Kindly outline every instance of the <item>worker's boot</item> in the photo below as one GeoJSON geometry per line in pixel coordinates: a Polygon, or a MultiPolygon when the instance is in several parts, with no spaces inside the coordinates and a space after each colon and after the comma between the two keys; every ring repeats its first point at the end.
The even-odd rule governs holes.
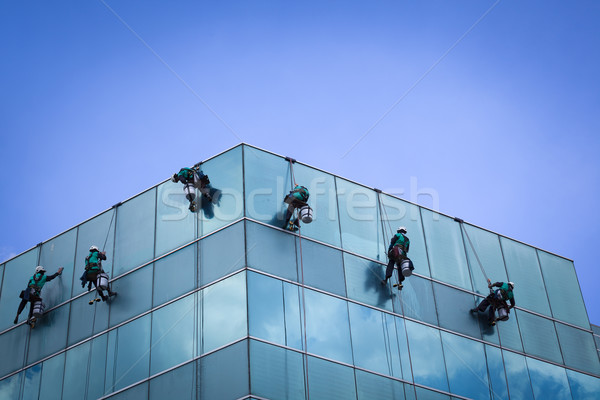
{"type": "Polygon", "coordinates": [[[13,323],[16,324],[18,323],[18,315],[17,315],[14,320],[13,323]]]}
{"type": "Polygon", "coordinates": [[[402,290],[403,286],[402,282],[397,284],[392,285],[398,289],[398,290],[402,290]]]}
{"type": "Polygon", "coordinates": [[[189,210],[192,212],[195,212],[196,210],[196,205],[194,201],[190,202],[189,210]]]}

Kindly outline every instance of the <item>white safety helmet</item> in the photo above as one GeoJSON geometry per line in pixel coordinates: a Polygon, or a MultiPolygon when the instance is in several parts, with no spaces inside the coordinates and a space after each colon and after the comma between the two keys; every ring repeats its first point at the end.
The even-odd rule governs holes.
{"type": "Polygon", "coordinates": [[[396,230],[399,232],[403,233],[407,233],[407,231],[406,227],[402,226],[401,226],[396,230]]]}
{"type": "Polygon", "coordinates": [[[46,272],[46,271],[43,266],[38,266],[35,268],[35,272],[36,274],[42,272],[46,272]]]}
{"type": "Polygon", "coordinates": [[[99,251],[98,247],[94,245],[93,244],[90,248],[90,251],[99,251]]]}
{"type": "Polygon", "coordinates": [[[512,282],[508,282],[508,286],[509,285],[511,289],[514,289],[514,283],[512,282]]]}

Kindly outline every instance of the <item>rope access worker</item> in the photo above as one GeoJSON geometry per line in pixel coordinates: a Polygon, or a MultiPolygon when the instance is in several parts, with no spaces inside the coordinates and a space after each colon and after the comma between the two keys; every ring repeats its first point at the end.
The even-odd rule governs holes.
{"type": "MultiPolygon", "coordinates": [[[[389,261],[386,270],[385,278],[382,282],[382,285],[386,285],[388,279],[392,276],[395,263],[398,267],[398,276],[399,282],[397,286],[400,291],[403,287],[402,282],[406,279],[400,270],[400,266],[403,260],[408,259],[407,255],[410,245],[410,240],[406,235],[407,231],[406,227],[402,226],[397,229],[397,233],[392,238],[388,250],[388,255],[389,261]]],[[[410,269],[414,269],[411,262],[410,269]]]]}
{"type": "MultiPolygon", "coordinates": [[[[107,285],[106,289],[108,293],[108,297],[104,295],[103,288],[97,285],[98,275],[105,272],[102,268],[101,261],[107,259],[105,252],[100,252],[97,246],[94,245],[90,247],[90,253],[85,259],[85,270],[82,276],[80,277],[82,288],[88,283],[88,291],[90,291],[93,284],[103,301],[106,301],[110,297],[115,295],[118,293],[110,291],[110,286],[107,285]]],[[[89,302],[93,305],[93,300],[89,302]]]]}
{"type": "Polygon", "coordinates": [[[181,182],[184,186],[184,191],[190,203],[189,209],[192,213],[196,211],[195,194],[194,188],[198,188],[202,194],[206,197],[210,203],[212,200],[209,189],[206,186],[211,183],[207,175],[197,169],[191,168],[181,168],[179,172],[173,175],[171,179],[174,183],[181,182]]]}
{"type": "Polygon", "coordinates": [[[506,308],[507,311],[515,307],[515,302],[513,292],[514,286],[514,282],[496,282],[492,284],[488,279],[488,287],[491,292],[485,299],[483,299],[479,305],[471,310],[471,312],[484,312],[489,306],[488,315],[488,322],[490,326],[494,326],[496,322],[495,311],[500,308],[506,308]],[[497,287],[500,289],[492,290],[492,287],[497,287]],[[508,307],[507,301],[511,303],[508,307]]]}
{"type": "Polygon", "coordinates": [[[307,188],[303,186],[296,185],[293,190],[288,193],[284,199],[284,203],[289,204],[286,211],[285,220],[283,228],[289,230],[293,231],[297,231],[300,226],[299,218],[296,218],[292,221],[290,221],[291,218],[295,209],[299,209],[303,207],[308,206],[307,201],[309,197],[309,192],[307,188]]]}
{"type": "Polygon", "coordinates": [[[17,314],[13,322],[14,324],[18,324],[18,318],[28,301],[30,304],[30,308],[27,323],[33,328],[35,325],[36,319],[33,315],[34,303],[38,301],[42,301],[41,296],[41,291],[46,282],[50,281],[62,274],[63,268],[60,266],[57,273],[50,275],[45,275],[46,270],[41,266],[36,266],[34,275],[30,279],[27,288],[21,292],[19,297],[22,299],[18,307],[17,314]]]}

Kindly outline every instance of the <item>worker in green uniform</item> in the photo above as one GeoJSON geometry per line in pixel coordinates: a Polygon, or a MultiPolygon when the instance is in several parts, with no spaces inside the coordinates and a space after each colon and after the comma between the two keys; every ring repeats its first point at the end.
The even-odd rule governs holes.
{"type": "MultiPolygon", "coordinates": [[[[100,252],[97,246],[94,245],[90,247],[90,251],[85,260],[85,271],[80,279],[82,282],[82,287],[85,287],[85,284],[88,283],[88,291],[90,291],[93,284],[103,301],[106,301],[110,297],[115,295],[118,293],[110,291],[110,286],[106,287],[109,296],[105,296],[103,290],[97,283],[98,275],[105,272],[102,267],[102,260],[106,260],[106,252],[100,252]]],[[[93,300],[89,302],[93,305],[93,300]]]]}
{"type": "Polygon", "coordinates": [[[184,186],[184,191],[188,200],[189,200],[190,204],[189,208],[191,212],[196,212],[195,193],[195,188],[199,189],[202,194],[206,197],[209,202],[213,201],[209,189],[207,185],[211,183],[207,175],[197,169],[185,167],[187,168],[181,168],[179,172],[173,175],[171,179],[174,183],[181,182],[184,186]]]}
{"type": "Polygon", "coordinates": [[[495,311],[500,308],[506,308],[507,311],[515,307],[515,301],[513,292],[514,286],[514,282],[498,282],[492,283],[488,279],[488,287],[491,292],[487,297],[483,299],[479,305],[471,310],[471,312],[484,312],[489,306],[488,315],[488,323],[492,326],[496,324],[495,311]],[[496,287],[499,289],[493,290],[492,288],[496,287]],[[510,306],[506,303],[510,301],[510,306]]]}
{"type": "Polygon", "coordinates": [[[299,209],[308,205],[307,203],[309,196],[309,192],[307,188],[303,186],[296,185],[293,190],[288,193],[284,199],[284,203],[289,204],[286,211],[285,220],[283,228],[288,230],[297,231],[300,226],[299,219],[300,218],[296,218],[292,221],[290,221],[291,218],[295,209],[299,209]]]}
{"type": "MultiPolygon", "coordinates": [[[[401,262],[408,258],[407,256],[410,246],[410,240],[406,235],[407,231],[406,227],[402,226],[397,229],[397,233],[392,238],[388,250],[388,255],[389,261],[386,270],[385,279],[382,281],[382,285],[386,285],[389,278],[392,276],[395,263],[398,267],[398,276],[399,282],[397,286],[400,291],[403,286],[402,282],[406,279],[400,270],[401,262]]],[[[410,268],[412,271],[414,268],[411,261],[410,268]]]]}
{"type": "Polygon", "coordinates": [[[30,308],[27,322],[33,328],[35,325],[36,320],[33,314],[34,303],[42,300],[40,296],[41,295],[41,291],[46,282],[50,281],[62,274],[63,268],[60,266],[57,273],[50,275],[46,275],[46,270],[41,266],[37,266],[34,274],[29,280],[27,288],[20,293],[19,297],[22,299],[19,305],[16,317],[13,322],[17,325],[19,316],[28,302],[30,302],[30,308]]]}

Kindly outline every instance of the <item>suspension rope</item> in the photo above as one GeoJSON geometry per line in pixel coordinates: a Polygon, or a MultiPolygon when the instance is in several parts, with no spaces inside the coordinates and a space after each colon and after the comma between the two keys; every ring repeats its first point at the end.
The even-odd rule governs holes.
{"type": "MultiPolygon", "coordinates": [[[[91,364],[92,355],[93,343],[93,339],[89,341],[90,345],[88,357],[87,370],[86,377],[85,390],[84,399],[87,399],[89,387],[90,374],[91,364]]],[[[94,302],[94,308],[93,319],[91,335],[92,337],[94,334],[95,327],[96,313],[96,306],[97,302],[94,302]]]]}
{"type": "Polygon", "coordinates": [[[114,211],[113,212],[111,218],[111,219],[107,232],[104,243],[102,247],[102,251],[104,251],[106,246],[107,241],[110,233],[111,228],[116,212],[116,206],[113,206],[114,211]]]}
{"type": "Polygon", "coordinates": [[[492,283],[491,282],[486,273],[483,266],[481,261],[475,248],[466,229],[466,228],[463,227],[464,222],[462,219],[458,218],[454,218],[455,221],[459,222],[459,225],[462,233],[463,231],[465,235],[466,236],[475,256],[479,266],[485,278],[488,283],[492,283]]]}

